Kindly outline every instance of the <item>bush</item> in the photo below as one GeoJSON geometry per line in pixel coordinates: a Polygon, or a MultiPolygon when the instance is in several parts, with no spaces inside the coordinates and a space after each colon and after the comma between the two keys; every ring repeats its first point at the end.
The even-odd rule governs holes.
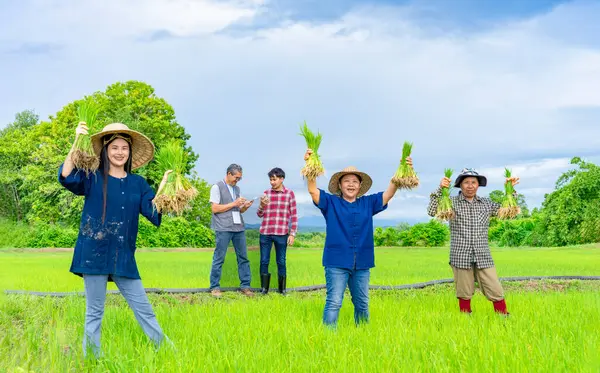
{"type": "Polygon", "coordinates": [[[78,233],[76,229],[55,224],[37,223],[30,225],[12,222],[7,220],[0,220],[0,247],[5,248],[65,248],[74,247],[78,233]]]}
{"type": "Polygon", "coordinates": [[[65,227],[55,224],[49,224],[37,223],[31,226],[33,233],[29,238],[27,245],[30,248],[67,248],[74,247],[77,240],[78,230],[70,227],[65,227]]]}
{"type": "Polygon", "coordinates": [[[450,232],[448,226],[432,218],[428,223],[420,223],[410,226],[405,223],[399,224],[397,228],[389,227],[385,228],[379,227],[375,228],[374,235],[374,240],[375,246],[410,246],[433,247],[443,246],[450,239],[450,232]]]}
{"type": "MultiPolygon", "coordinates": [[[[381,227],[376,227],[374,233],[374,240],[375,246],[399,246],[400,232],[396,229],[392,227],[383,228],[381,227]]],[[[403,233],[407,231],[406,230],[401,232],[403,233]]]]}
{"type": "Polygon", "coordinates": [[[298,233],[295,240],[293,247],[310,248],[323,248],[325,244],[325,240],[326,236],[325,232],[309,232],[305,233],[298,233]]]}
{"type": "Polygon", "coordinates": [[[450,232],[448,226],[440,222],[435,219],[431,219],[428,223],[419,223],[414,225],[407,230],[400,232],[399,236],[402,246],[440,247],[444,245],[450,238],[450,232]]]}
{"type": "Polygon", "coordinates": [[[213,231],[200,223],[196,221],[189,221],[182,217],[171,217],[163,216],[162,224],[158,229],[144,218],[140,218],[139,232],[137,242],[137,248],[165,248],[184,247],[207,248],[214,247],[215,243],[215,235],[213,231]]]}
{"type": "MultiPolygon", "coordinates": [[[[181,217],[164,217],[160,228],[156,228],[144,218],[140,216],[139,232],[137,242],[137,248],[149,248],[196,247],[207,248],[214,247],[215,243],[214,232],[197,221],[190,222],[181,217]]],[[[75,246],[78,234],[78,228],[66,227],[57,224],[37,223],[30,225],[11,222],[7,220],[0,220],[0,248],[71,248],[75,246]]]]}
{"type": "MultiPolygon", "coordinates": [[[[291,247],[308,248],[316,248],[323,247],[325,242],[325,232],[306,232],[304,233],[297,233],[294,243],[291,247]]],[[[258,229],[246,229],[246,241],[248,247],[259,247],[260,243],[260,233],[258,229]]]]}
{"type": "Polygon", "coordinates": [[[490,241],[495,242],[498,246],[505,247],[516,247],[526,245],[532,245],[532,234],[535,228],[535,221],[531,218],[522,218],[524,219],[508,220],[496,220],[493,225],[491,225],[489,232],[489,237],[490,241]]]}
{"type": "MultiPolygon", "coordinates": [[[[260,243],[260,234],[258,229],[246,229],[245,233],[246,237],[247,246],[249,247],[251,246],[258,247],[260,243]]],[[[230,241],[230,246],[232,246],[231,243],[230,241]]]]}
{"type": "Polygon", "coordinates": [[[23,248],[27,247],[30,237],[32,233],[32,229],[28,225],[20,223],[16,223],[5,219],[0,219],[0,248],[23,248]]]}

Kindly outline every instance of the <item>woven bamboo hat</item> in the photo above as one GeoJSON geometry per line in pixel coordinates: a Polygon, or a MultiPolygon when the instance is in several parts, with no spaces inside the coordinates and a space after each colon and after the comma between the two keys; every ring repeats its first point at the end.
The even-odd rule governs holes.
{"type": "Polygon", "coordinates": [[[331,193],[336,194],[340,194],[340,190],[339,185],[341,178],[346,175],[351,174],[357,175],[361,181],[361,185],[357,197],[364,195],[372,186],[372,181],[371,177],[367,174],[358,170],[354,167],[350,166],[334,174],[330,179],[328,188],[331,193]]]}
{"type": "MultiPolygon", "coordinates": [[[[128,134],[132,139],[131,150],[132,166],[132,170],[142,167],[152,160],[154,156],[155,148],[151,140],[140,132],[129,129],[125,124],[119,123],[113,123],[104,127],[102,131],[91,136],[91,139],[94,151],[96,155],[100,156],[102,148],[105,144],[102,142],[102,138],[106,135],[128,134]]],[[[106,139],[106,143],[112,140],[112,138],[106,139]]]]}

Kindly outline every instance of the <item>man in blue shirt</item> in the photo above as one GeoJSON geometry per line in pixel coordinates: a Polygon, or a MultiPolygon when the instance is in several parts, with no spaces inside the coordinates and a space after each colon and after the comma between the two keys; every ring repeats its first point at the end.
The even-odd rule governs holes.
{"type": "MultiPolygon", "coordinates": [[[[328,188],[331,194],[317,188],[315,179],[308,179],[308,189],[314,204],[321,210],[326,222],[326,238],[322,262],[325,272],[327,294],[323,317],[323,323],[328,326],[336,326],[346,286],[349,287],[355,309],[354,316],[356,325],[369,320],[369,309],[368,311],[370,269],[375,266],[374,259],[373,216],[385,210],[399,187],[390,181],[387,191],[366,195],[372,184],[371,176],[353,167],[349,167],[332,175],[328,188]]],[[[313,151],[309,148],[304,156],[305,162],[313,151]]],[[[407,163],[412,166],[412,161],[409,156],[407,163]]]]}

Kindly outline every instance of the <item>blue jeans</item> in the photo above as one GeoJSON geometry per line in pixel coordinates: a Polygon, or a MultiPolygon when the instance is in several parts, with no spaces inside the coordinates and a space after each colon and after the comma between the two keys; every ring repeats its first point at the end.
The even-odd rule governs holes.
{"type": "Polygon", "coordinates": [[[288,235],[264,235],[260,234],[260,274],[267,274],[270,261],[271,248],[273,244],[275,245],[276,260],[279,276],[286,276],[286,257],[287,241],[288,235]]]}
{"type": "MultiPolygon", "coordinates": [[[[86,305],[83,346],[84,356],[87,356],[88,348],[96,358],[101,354],[100,348],[101,326],[104,313],[108,275],[91,275],[83,274],[84,280],[86,305]]],[[[116,276],[112,276],[113,279],[120,291],[133,311],[135,317],[146,335],[154,342],[156,346],[160,345],[166,337],[158,323],[141,281],[141,280],[116,276]]]]}
{"type": "Polygon", "coordinates": [[[346,286],[348,286],[350,291],[352,302],[354,305],[354,313],[355,323],[358,324],[369,321],[369,296],[368,292],[369,288],[370,269],[359,270],[355,269],[353,270],[341,268],[330,267],[326,267],[325,272],[327,296],[323,316],[323,323],[328,326],[333,326],[337,325],[338,316],[342,303],[346,286]]]}
{"type": "Polygon", "coordinates": [[[244,231],[238,232],[234,232],[216,231],[216,247],[214,252],[210,277],[210,290],[217,289],[220,287],[220,280],[229,242],[232,241],[236,253],[238,269],[238,273],[242,289],[246,288],[250,288],[251,278],[251,272],[247,252],[246,239],[244,231]]]}

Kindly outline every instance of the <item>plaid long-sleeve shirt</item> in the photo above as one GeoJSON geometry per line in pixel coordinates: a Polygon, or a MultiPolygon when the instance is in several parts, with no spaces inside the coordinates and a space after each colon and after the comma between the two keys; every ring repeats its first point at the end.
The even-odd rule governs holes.
{"type": "MultiPolygon", "coordinates": [[[[462,193],[457,196],[451,196],[455,217],[449,223],[451,234],[450,265],[460,268],[467,269],[472,268],[474,262],[478,268],[489,268],[494,266],[494,264],[489,247],[488,233],[490,218],[492,216],[496,216],[501,205],[492,201],[491,199],[477,196],[470,203],[462,193]]],[[[436,191],[431,194],[428,209],[428,214],[433,217],[437,213],[438,202],[441,195],[442,188],[438,187],[436,191]]]]}
{"type": "Polygon", "coordinates": [[[270,201],[264,208],[259,207],[257,213],[258,217],[263,219],[259,231],[263,235],[284,235],[288,234],[295,236],[297,232],[298,225],[297,210],[297,206],[295,196],[292,190],[288,189],[284,186],[282,190],[278,191],[271,189],[264,191],[270,201]]]}

